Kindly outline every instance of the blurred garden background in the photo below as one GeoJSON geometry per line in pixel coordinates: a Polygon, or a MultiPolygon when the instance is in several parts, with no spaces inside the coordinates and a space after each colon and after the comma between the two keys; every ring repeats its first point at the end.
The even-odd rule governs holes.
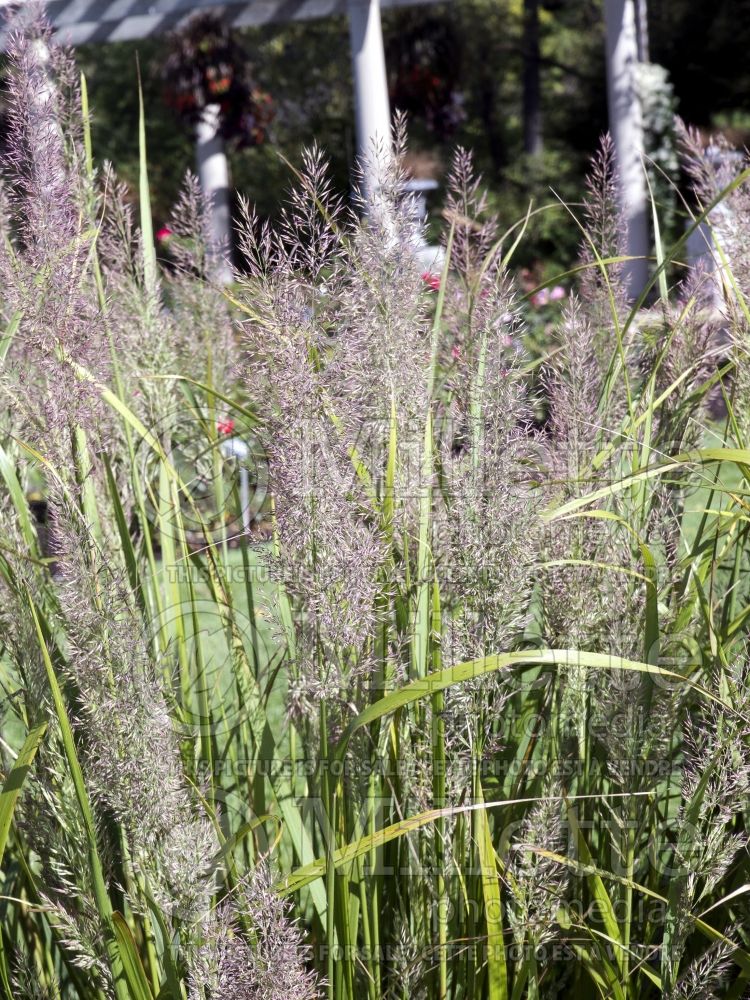
{"type": "MultiPolygon", "coordinates": [[[[565,202],[579,202],[586,165],[607,125],[604,24],[601,0],[455,0],[449,3],[382,11],[391,108],[406,111],[415,173],[442,181],[456,144],[472,150],[494,209],[508,224],[522,216],[532,198],[536,205],[554,200],[551,190],[565,202]]],[[[314,142],[328,154],[340,191],[347,187],[356,155],[351,61],[346,16],[335,17],[237,30],[232,35],[247,53],[253,80],[271,99],[273,116],[265,141],[256,147],[229,150],[232,187],[253,202],[262,216],[275,216],[291,180],[284,158],[299,166],[302,148],[314,142]]],[[[646,117],[648,154],[680,185],[681,177],[670,136],[673,111],[707,135],[721,131],[732,145],[742,147],[750,136],[750,3],[746,0],[720,0],[709,4],[686,0],[665,0],[648,5],[647,62],[665,69],[645,81],[652,94],[646,117]]],[[[194,138],[165,99],[164,63],[171,44],[166,36],[130,42],[78,47],[77,60],[87,76],[92,107],[94,147],[100,160],[111,159],[120,177],[137,188],[138,150],[133,140],[137,122],[136,53],[142,69],[150,158],[150,175],[156,227],[168,217],[186,169],[194,166],[194,138]]],[[[581,237],[564,212],[547,212],[534,217],[517,259],[518,265],[539,269],[550,276],[571,266],[581,237]]],[[[433,217],[440,212],[445,186],[430,194],[429,205],[433,217]]]]}

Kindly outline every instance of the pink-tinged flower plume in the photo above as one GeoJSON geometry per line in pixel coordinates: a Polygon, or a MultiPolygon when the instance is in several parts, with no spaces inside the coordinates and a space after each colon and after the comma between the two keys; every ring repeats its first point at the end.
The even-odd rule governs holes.
{"type": "Polygon", "coordinates": [[[91,414],[97,403],[84,380],[77,376],[73,365],[81,365],[99,378],[105,378],[109,351],[102,338],[105,325],[94,289],[90,263],[96,202],[89,181],[71,165],[84,159],[73,108],[80,107],[75,69],[64,50],[55,44],[36,4],[23,5],[10,19],[7,46],[6,100],[7,104],[6,142],[2,162],[8,194],[9,225],[8,244],[0,246],[0,272],[4,302],[20,312],[21,321],[9,364],[21,386],[17,393],[34,413],[28,431],[30,439],[54,454],[53,437],[67,438],[67,428],[72,421],[99,430],[102,419],[91,414]],[[21,235],[10,252],[12,233],[21,235]]]}

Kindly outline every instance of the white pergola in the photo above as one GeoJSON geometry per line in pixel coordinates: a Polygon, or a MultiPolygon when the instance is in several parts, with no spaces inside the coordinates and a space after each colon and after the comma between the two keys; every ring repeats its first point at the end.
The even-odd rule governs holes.
{"type": "MultiPolygon", "coordinates": [[[[194,12],[210,9],[221,10],[229,25],[240,27],[311,19],[348,14],[355,98],[358,155],[365,166],[365,195],[372,194],[373,173],[366,166],[376,147],[387,147],[390,141],[390,115],[380,9],[432,3],[437,0],[245,0],[225,0],[220,5],[210,0],[47,0],[47,16],[60,40],[73,46],[91,43],[135,40],[175,30],[194,12]]],[[[622,208],[629,227],[628,253],[635,258],[627,267],[631,294],[636,295],[645,286],[649,248],[646,187],[643,160],[643,133],[636,75],[638,60],[643,57],[643,36],[636,31],[638,21],[643,24],[645,0],[604,0],[606,32],[607,80],[609,119],[619,170],[622,208]]],[[[196,133],[198,174],[205,191],[211,196],[214,209],[215,234],[225,239],[229,233],[229,178],[222,143],[217,133],[218,108],[209,108],[196,133]]],[[[0,0],[0,6],[6,6],[10,0],[0,0]]]]}

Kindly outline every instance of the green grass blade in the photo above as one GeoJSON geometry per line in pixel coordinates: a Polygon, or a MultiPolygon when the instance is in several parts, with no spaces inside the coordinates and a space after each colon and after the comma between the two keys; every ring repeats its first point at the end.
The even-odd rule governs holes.
{"type": "Polygon", "coordinates": [[[113,912],[113,926],[125,977],[130,994],[131,1000],[154,1000],[154,995],[152,991],[131,932],[123,916],[118,912],[113,912]]]}
{"type": "MultiPolygon", "coordinates": [[[[500,884],[487,810],[481,809],[475,813],[475,834],[479,856],[485,921],[487,930],[487,949],[488,995],[489,1000],[508,1000],[508,983],[505,950],[503,936],[502,911],[500,884]]],[[[477,775],[476,788],[477,803],[484,804],[484,796],[481,782],[477,775]]]]}
{"type": "Polygon", "coordinates": [[[104,454],[103,458],[109,494],[128,575],[128,579],[132,593],[143,607],[144,596],[138,561],[114,476],[108,456],[104,454]]]}
{"type": "Polygon", "coordinates": [[[447,285],[451,262],[451,257],[455,231],[455,222],[451,222],[445,249],[445,255],[431,332],[431,361],[427,386],[428,400],[432,400],[436,378],[439,355],[440,332],[447,285]]]}
{"type": "Polygon", "coordinates": [[[138,129],[139,151],[139,197],[141,234],[142,238],[143,272],[145,288],[148,295],[154,298],[156,294],[157,267],[152,218],[148,174],[145,119],[143,96],[139,66],[138,74],[139,114],[138,129]]]}
{"type": "Polygon", "coordinates": [[[750,450],[735,448],[704,448],[680,453],[672,458],[645,469],[641,469],[618,481],[583,496],[577,497],[559,507],[548,510],[542,515],[543,521],[552,521],[561,518],[590,504],[625,491],[642,480],[651,479],[692,466],[725,462],[735,464],[746,478],[750,481],[750,450]]]}
{"type": "Polygon", "coordinates": [[[93,161],[93,151],[91,135],[91,121],[88,94],[87,82],[85,74],[81,72],[79,77],[80,85],[81,109],[81,116],[83,135],[85,158],[87,174],[89,178],[93,177],[94,168],[93,161]]]}
{"type": "Polygon", "coordinates": [[[342,736],[337,749],[337,754],[343,754],[353,734],[377,719],[453,686],[496,671],[527,665],[541,664],[550,666],[565,665],[574,665],[601,670],[623,670],[655,675],[684,684],[710,700],[730,710],[732,709],[709,691],[687,677],[665,668],[608,654],[600,654],[567,649],[542,649],[492,655],[456,665],[412,682],[390,693],[380,700],[364,709],[349,725],[342,736]]]}
{"type": "MultiPolygon", "coordinates": [[[[667,904],[667,898],[649,887],[598,867],[593,862],[585,864],[578,860],[534,845],[525,845],[526,849],[566,867],[579,874],[586,877],[594,874],[604,881],[612,881],[621,885],[629,885],[636,891],[663,904],[667,904]]],[[[746,976],[750,974],[750,953],[717,928],[698,917],[692,917],[696,928],[711,941],[720,942],[731,950],[731,957],[746,976]]]]}
{"type": "Polygon", "coordinates": [[[0,798],[0,863],[1,865],[8,838],[14,810],[24,782],[33,762],[34,758],[47,730],[47,724],[43,723],[29,732],[5,780],[0,798]]]}
{"type": "Polygon", "coordinates": [[[657,269],[656,273],[660,299],[663,307],[668,306],[668,291],[666,271],[666,263],[659,219],[657,208],[648,172],[644,170],[651,208],[652,222],[654,235],[657,269]]]}
{"type": "MultiPolygon", "coordinates": [[[[617,959],[621,973],[623,970],[623,943],[619,925],[612,901],[598,872],[592,870],[588,880],[591,892],[609,937],[617,943],[617,959]]],[[[579,825],[574,811],[570,805],[566,804],[568,822],[578,847],[582,865],[594,869],[591,853],[579,825]]]]}
{"type": "Polygon", "coordinates": [[[12,344],[20,325],[23,314],[21,310],[16,310],[12,315],[5,330],[0,340],[0,363],[4,361],[12,344]]]}
{"type": "Polygon", "coordinates": [[[417,560],[415,608],[413,617],[410,648],[412,659],[412,676],[419,678],[424,677],[428,671],[429,641],[431,622],[430,600],[432,587],[429,575],[430,569],[432,510],[432,480],[433,462],[432,419],[428,412],[424,437],[420,491],[420,509],[417,560]]]}
{"type": "Polygon", "coordinates": [[[16,473],[15,467],[10,457],[0,444],[0,475],[5,482],[12,502],[24,542],[28,548],[29,554],[33,559],[39,559],[40,555],[35,527],[33,526],[28,505],[16,473]]]}
{"type": "MultiPolygon", "coordinates": [[[[574,801],[586,799],[601,800],[602,794],[594,794],[566,797],[556,797],[542,796],[495,800],[467,805],[452,806],[424,811],[357,839],[336,850],[331,856],[335,869],[346,866],[374,849],[433,823],[439,819],[461,817],[478,811],[517,806],[526,807],[539,801],[574,801]]],[[[300,867],[276,883],[276,891],[281,894],[291,894],[325,875],[329,860],[328,855],[317,858],[313,863],[300,867]]],[[[631,793],[617,793],[613,797],[626,798],[631,793]]],[[[632,793],[645,797],[649,793],[632,793]]]]}

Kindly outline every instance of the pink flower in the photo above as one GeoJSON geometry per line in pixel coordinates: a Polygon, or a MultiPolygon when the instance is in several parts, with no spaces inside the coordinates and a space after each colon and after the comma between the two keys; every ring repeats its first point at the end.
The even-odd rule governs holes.
{"type": "Polygon", "coordinates": [[[454,360],[458,360],[461,355],[461,351],[459,345],[454,345],[451,350],[451,355],[454,360]]]}
{"type": "Polygon", "coordinates": [[[550,290],[549,295],[549,301],[560,301],[566,297],[566,290],[563,286],[557,285],[550,290]]]}
{"type": "Polygon", "coordinates": [[[173,235],[171,229],[167,226],[163,226],[157,231],[156,236],[156,240],[159,242],[165,242],[173,235]]]}
{"type": "Polygon", "coordinates": [[[433,273],[426,271],[421,276],[422,280],[434,291],[438,291],[440,287],[440,277],[433,273]]]}
{"type": "Polygon", "coordinates": [[[543,288],[531,295],[530,300],[531,304],[536,308],[549,304],[550,298],[549,289],[543,288]]]}
{"type": "Polygon", "coordinates": [[[217,430],[220,434],[227,435],[231,434],[234,430],[235,424],[231,418],[217,421],[217,430]]]}

